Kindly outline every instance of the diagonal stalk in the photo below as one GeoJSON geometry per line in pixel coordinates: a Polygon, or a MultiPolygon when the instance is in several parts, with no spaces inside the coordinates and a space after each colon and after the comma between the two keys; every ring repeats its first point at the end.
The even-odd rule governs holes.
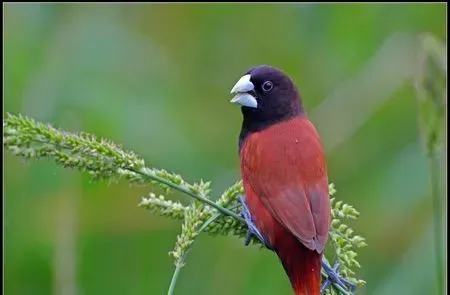
{"type": "Polygon", "coordinates": [[[128,171],[134,172],[146,177],[164,184],[168,186],[192,197],[203,203],[205,203],[210,206],[214,208],[223,214],[230,216],[239,221],[245,224],[245,220],[242,217],[228,209],[221,206],[212,201],[211,200],[196,194],[186,189],[156,175],[148,173],[143,169],[138,170],[131,168],[127,168],[128,171]]]}

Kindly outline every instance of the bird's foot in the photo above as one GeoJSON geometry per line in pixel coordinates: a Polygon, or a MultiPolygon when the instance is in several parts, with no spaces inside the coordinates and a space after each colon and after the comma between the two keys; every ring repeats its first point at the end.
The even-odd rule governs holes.
{"type": "Polygon", "coordinates": [[[357,286],[353,283],[345,279],[342,276],[341,277],[337,271],[338,267],[339,269],[339,265],[340,264],[336,263],[333,268],[324,261],[322,259],[322,266],[328,276],[328,277],[322,285],[321,288],[321,293],[322,293],[333,283],[348,292],[348,291],[353,292],[356,290],[357,286]]]}
{"type": "Polygon", "coordinates": [[[257,228],[255,224],[253,222],[251,215],[244,199],[242,196],[239,196],[239,200],[242,206],[242,210],[240,214],[242,215],[246,222],[248,227],[248,229],[245,241],[246,242],[244,242],[246,246],[250,243],[250,241],[253,234],[264,246],[270,250],[274,250],[264,238],[257,228]]]}

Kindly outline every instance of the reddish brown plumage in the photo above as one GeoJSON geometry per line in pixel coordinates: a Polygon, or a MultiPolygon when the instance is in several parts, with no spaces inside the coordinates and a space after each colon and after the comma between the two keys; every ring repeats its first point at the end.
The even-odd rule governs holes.
{"type": "Polygon", "coordinates": [[[330,210],[326,164],[319,137],[314,127],[304,113],[290,119],[279,122],[257,132],[250,133],[244,141],[240,153],[242,175],[247,204],[256,226],[278,255],[297,295],[302,294],[315,295],[320,293],[320,265],[322,252],[328,238],[328,232],[330,224],[330,210]]]}
{"type": "Polygon", "coordinates": [[[292,80],[281,70],[268,66],[259,66],[249,69],[231,90],[236,95],[231,101],[242,105],[243,122],[239,142],[242,175],[246,200],[253,222],[265,240],[278,255],[297,295],[320,295],[321,256],[327,241],[331,215],[328,190],[328,180],[325,159],[319,137],[313,125],[307,118],[297,88],[292,80]]]}

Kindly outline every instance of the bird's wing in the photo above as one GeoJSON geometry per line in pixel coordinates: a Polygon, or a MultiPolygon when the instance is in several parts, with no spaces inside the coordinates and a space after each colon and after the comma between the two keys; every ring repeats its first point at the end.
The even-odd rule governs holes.
{"type": "Polygon", "coordinates": [[[279,128],[270,128],[248,138],[242,154],[242,171],[244,181],[248,183],[264,205],[274,218],[294,235],[309,249],[322,252],[328,237],[328,232],[330,224],[330,208],[328,186],[325,161],[317,133],[312,124],[306,123],[277,126],[279,128]]]}

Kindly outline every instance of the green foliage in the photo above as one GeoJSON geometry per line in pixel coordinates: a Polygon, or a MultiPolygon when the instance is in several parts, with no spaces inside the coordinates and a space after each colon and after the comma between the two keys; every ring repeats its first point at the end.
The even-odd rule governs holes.
{"type": "Polygon", "coordinates": [[[198,201],[194,201],[192,205],[185,212],[184,221],[182,225],[181,233],[177,237],[177,238],[174,250],[170,251],[169,253],[175,260],[175,265],[184,266],[183,258],[186,252],[194,242],[194,239],[199,235],[199,229],[203,222],[202,217],[204,208],[204,204],[198,204],[198,201]]]}
{"type": "MultiPolygon", "coordinates": [[[[165,170],[145,167],[144,161],[133,153],[124,151],[116,145],[103,139],[99,140],[88,134],[76,134],[58,130],[48,125],[43,124],[26,117],[8,114],[3,123],[3,134],[4,146],[16,155],[24,157],[28,159],[46,157],[66,167],[86,171],[96,179],[113,180],[124,178],[133,183],[143,184],[149,182],[163,188],[168,195],[173,189],[186,194],[194,199],[187,205],[167,199],[161,195],[157,197],[154,193],[150,193],[149,197],[143,198],[139,206],[146,208],[155,213],[171,218],[183,221],[180,234],[178,235],[174,249],[168,253],[175,259],[176,271],[169,291],[171,295],[180,269],[184,264],[185,257],[198,235],[204,231],[212,235],[234,235],[242,238],[248,229],[239,214],[242,208],[237,198],[243,194],[242,181],[237,182],[225,191],[217,201],[213,202],[210,198],[210,183],[202,181],[192,184],[187,183],[180,175],[170,173],[165,170]]],[[[353,230],[344,223],[346,219],[356,219],[359,213],[351,206],[339,201],[334,204],[332,211],[332,224],[330,235],[335,251],[336,259],[343,265],[341,272],[344,278],[362,285],[364,281],[355,279],[355,273],[351,268],[359,266],[354,249],[365,246],[364,238],[353,235],[353,230]]],[[[330,195],[335,193],[334,185],[330,184],[330,195]]],[[[256,239],[252,239],[254,243],[260,243],[256,239]]]]}
{"type": "Polygon", "coordinates": [[[341,265],[340,269],[344,277],[347,277],[351,281],[362,287],[366,283],[362,280],[358,280],[354,279],[355,272],[352,269],[356,267],[361,267],[359,263],[356,259],[357,254],[354,249],[367,246],[364,238],[358,235],[353,235],[353,230],[348,225],[344,223],[346,219],[355,219],[359,216],[359,212],[350,205],[343,203],[343,201],[335,201],[335,198],[331,198],[332,214],[332,220],[330,232],[330,237],[336,253],[336,260],[341,265]]]}
{"type": "Polygon", "coordinates": [[[141,202],[139,206],[147,209],[154,213],[174,219],[183,220],[184,217],[188,208],[187,206],[183,206],[180,202],[175,202],[170,200],[166,200],[163,195],[156,196],[154,193],[150,193],[148,198],[143,197],[141,202]]]}
{"type": "Polygon", "coordinates": [[[33,119],[21,116],[16,116],[8,115],[4,124],[3,133],[4,145],[15,155],[24,157],[28,159],[45,157],[54,159],[56,163],[60,164],[67,168],[72,168],[87,172],[92,175],[95,179],[110,179],[119,176],[127,176],[130,180],[137,181],[129,173],[123,170],[132,169],[139,169],[145,166],[144,161],[131,152],[124,151],[114,144],[104,139],[98,140],[92,135],[85,133],[74,134],[58,130],[49,125],[34,121],[33,119]]]}
{"type": "Polygon", "coordinates": [[[424,34],[419,37],[419,43],[417,55],[417,67],[414,79],[419,108],[419,118],[421,133],[427,152],[431,155],[442,148],[445,130],[446,83],[447,71],[446,64],[445,45],[439,41],[431,34],[424,34]]]}
{"type": "Polygon", "coordinates": [[[417,67],[414,80],[419,109],[419,123],[423,145],[425,146],[430,165],[431,191],[434,209],[434,234],[436,265],[436,274],[438,286],[438,294],[442,293],[443,283],[443,252],[442,248],[443,218],[443,192],[440,186],[441,171],[440,164],[444,144],[445,132],[446,92],[447,70],[445,45],[434,37],[432,34],[427,33],[419,36],[417,67]]]}

